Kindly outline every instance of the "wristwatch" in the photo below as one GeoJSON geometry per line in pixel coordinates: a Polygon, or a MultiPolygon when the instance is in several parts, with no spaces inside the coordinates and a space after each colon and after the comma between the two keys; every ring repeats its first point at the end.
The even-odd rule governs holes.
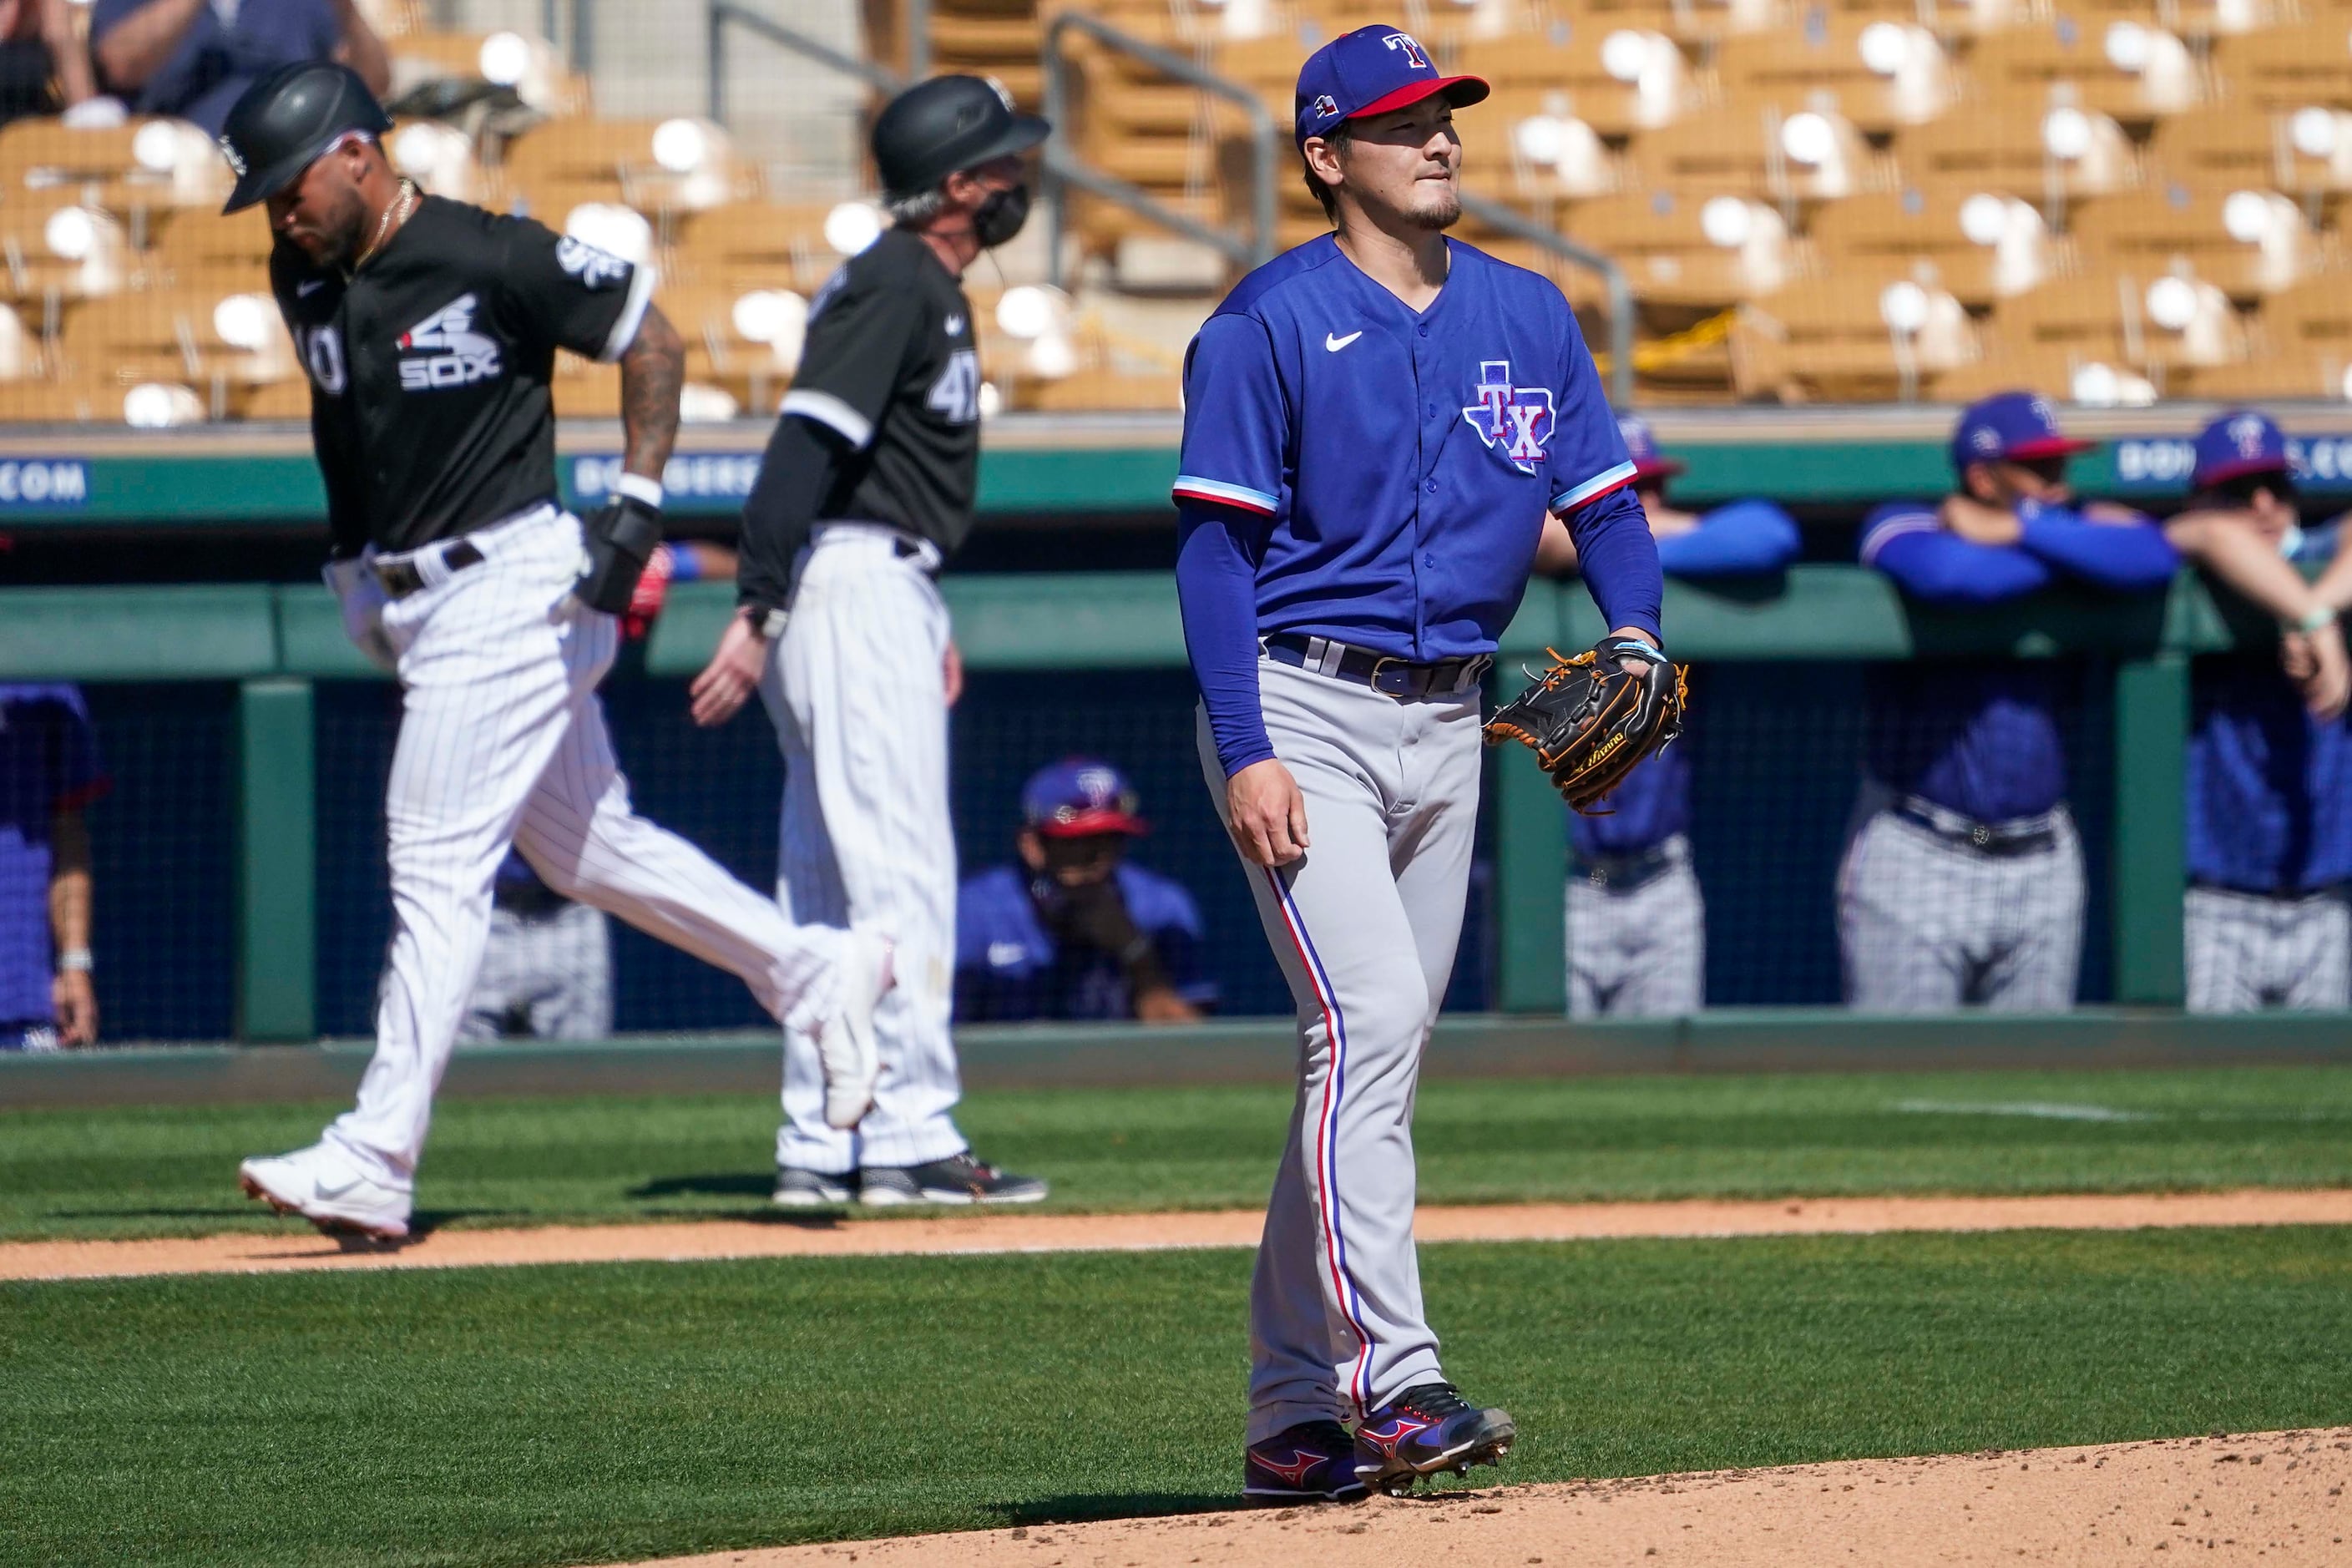
{"type": "Polygon", "coordinates": [[[768,641],[774,641],[782,637],[787,623],[788,612],[782,608],[772,608],[749,604],[740,606],[738,615],[756,635],[768,641]]]}

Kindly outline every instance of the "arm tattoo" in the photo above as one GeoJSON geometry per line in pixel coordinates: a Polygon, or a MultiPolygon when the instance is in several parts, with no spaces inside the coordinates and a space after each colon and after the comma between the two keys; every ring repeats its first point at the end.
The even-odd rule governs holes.
{"type": "Polygon", "coordinates": [[[676,329],[656,307],[648,306],[636,335],[621,358],[621,405],[625,440],[625,469],[660,480],[675,442],[679,420],[679,400],[685,369],[685,346],[676,329]]]}

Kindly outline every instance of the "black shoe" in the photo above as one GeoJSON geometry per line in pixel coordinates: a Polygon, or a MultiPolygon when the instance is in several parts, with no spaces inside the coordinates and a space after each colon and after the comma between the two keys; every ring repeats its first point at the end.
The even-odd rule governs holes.
{"type": "Polygon", "coordinates": [[[1046,1197],[1049,1184],[1042,1178],[1008,1174],[977,1160],[967,1151],[944,1160],[909,1167],[866,1167],[859,1173],[861,1203],[882,1206],[919,1204],[969,1205],[1035,1203],[1046,1197]]]}
{"type": "Polygon", "coordinates": [[[1354,1436],[1357,1475],[1371,1488],[1385,1491],[1405,1489],[1418,1478],[1448,1468],[1465,1474],[1473,1464],[1496,1464],[1508,1451],[1516,1436],[1515,1424],[1506,1411],[1472,1406],[1450,1383],[1438,1382],[1411,1388],[1364,1417],[1354,1436]]]}
{"type": "Polygon", "coordinates": [[[1354,1440],[1339,1422],[1328,1419],[1300,1424],[1245,1448],[1244,1497],[1265,1504],[1358,1500],[1369,1495],[1366,1484],[1354,1471],[1354,1440]]]}
{"type": "Polygon", "coordinates": [[[857,1179],[855,1173],[833,1173],[787,1166],[779,1166],[772,1201],[775,1205],[788,1207],[815,1207],[845,1205],[854,1200],[857,1179]]]}

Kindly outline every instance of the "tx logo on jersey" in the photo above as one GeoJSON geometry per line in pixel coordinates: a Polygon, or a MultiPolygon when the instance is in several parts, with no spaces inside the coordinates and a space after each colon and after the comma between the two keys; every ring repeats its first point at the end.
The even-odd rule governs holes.
{"type": "Polygon", "coordinates": [[[1403,51],[1411,68],[1420,70],[1431,68],[1422,47],[1415,38],[1405,33],[1399,32],[1386,35],[1383,41],[1388,49],[1403,51]]]}
{"type": "Polygon", "coordinates": [[[404,356],[421,353],[423,357],[403,357],[398,365],[403,390],[414,392],[452,388],[496,377],[502,373],[498,342],[472,330],[478,297],[468,292],[432,313],[399,337],[396,343],[404,356]]]}
{"type": "Polygon", "coordinates": [[[1535,474],[1537,463],[1544,458],[1556,419],[1554,394],[1544,387],[1513,387],[1508,360],[1481,361],[1479,380],[1474,390],[1475,401],[1463,408],[1463,416],[1490,449],[1496,449],[1523,473],[1535,474]]]}

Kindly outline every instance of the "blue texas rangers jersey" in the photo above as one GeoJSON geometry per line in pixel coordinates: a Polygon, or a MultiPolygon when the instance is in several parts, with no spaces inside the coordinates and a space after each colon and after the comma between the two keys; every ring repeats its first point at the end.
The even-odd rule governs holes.
{"type": "MultiPolygon", "coordinates": [[[[1547,507],[1568,515],[1632,481],[1635,472],[1569,304],[1551,282],[1453,240],[1446,284],[1420,314],[1359,269],[1328,235],[1293,249],[1248,275],[1203,326],[1186,357],[1186,419],[1176,500],[1234,507],[1271,520],[1255,568],[1257,634],[1317,634],[1400,658],[1428,660],[1492,652],[1523,595],[1547,507]]],[[[1611,552],[1587,556],[1586,577],[1609,622],[1658,632],[1659,583],[1644,533],[1645,562],[1610,571],[1611,552]]]]}

